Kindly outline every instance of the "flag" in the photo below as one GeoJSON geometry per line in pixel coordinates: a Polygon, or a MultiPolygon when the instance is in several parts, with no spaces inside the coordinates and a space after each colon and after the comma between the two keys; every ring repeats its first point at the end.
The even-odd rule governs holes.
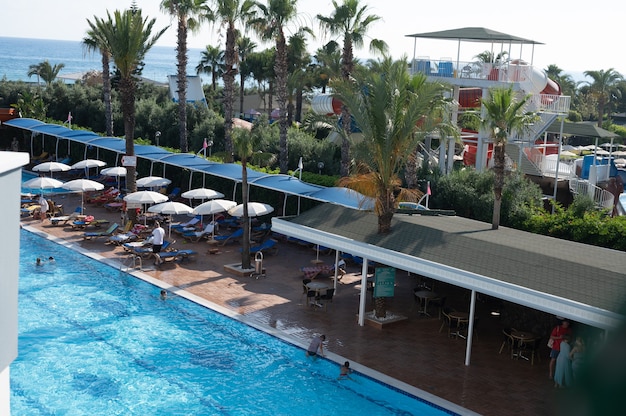
{"type": "Polygon", "coordinates": [[[203,144],[203,149],[206,149],[208,146],[207,140],[205,137],[203,144]]]}
{"type": "Polygon", "coordinates": [[[66,122],[69,123],[71,123],[72,119],[71,111],[70,113],[69,111],[68,116],[66,122]]]}
{"type": "Polygon", "coordinates": [[[426,194],[430,196],[432,194],[431,191],[430,184],[428,181],[427,185],[427,189],[426,194]]]}

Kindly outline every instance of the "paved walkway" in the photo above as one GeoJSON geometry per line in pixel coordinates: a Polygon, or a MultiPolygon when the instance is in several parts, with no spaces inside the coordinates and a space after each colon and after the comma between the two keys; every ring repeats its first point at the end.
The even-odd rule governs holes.
{"type": "MultiPolygon", "coordinates": [[[[307,306],[303,296],[301,267],[312,266],[316,256],[315,249],[281,240],[278,244],[278,254],[263,259],[267,275],[258,279],[237,276],[224,270],[224,265],[240,262],[239,244],[220,245],[218,254],[208,254],[208,242],[188,243],[179,237],[174,247],[196,250],[199,254],[195,260],[182,263],[167,263],[157,268],[150,262],[144,265],[144,273],[176,288],[182,288],[196,295],[243,315],[248,319],[286,334],[305,346],[315,334],[324,333],[327,337],[327,350],[478,413],[486,415],[533,415],[556,414],[558,394],[548,377],[547,346],[541,355],[542,360],[533,366],[525,360],[512,360],[506,352],[498,354],[502,339],[499,319],[490,315],[489,304],[478,302],[477,311],[480,323],[473,345],[470,366],[464,366],[466,340],[447,337],[447,331],[439,332],[441,324],[434,304],[429,309],[431,316],[420,315],[411,290],[417,285],[417,278],[402,271],[397,272],[395,298],[388,300],[388,311],[407,316],[406,320],[382,329],[367,325],[363,327],[356,325],[360,290],[360,267],[348,264],[346,275],[341,279],[333,302],[326,309],[307,306]]],[[[128,261],[128,256],[121,248],[104,244],[105,238],[83,242],[82,231],[73,230],[68,226],[52,226],[49,221],[42,222],[23,218],[23,222],[53,235],[120,262],[128,261]]],[[[468,310],[469,292],[439,282],[434,290],[447,296],[447,304],[458,310],[468,310]]],[[[87,205],[87,214],[120,222],[120,214],[108,212],[104,208],[87,205]]],[[[70,212],[81,202],[76,196],[54,198],[70,212]]],[[[333,263],[334,256],[319,255],[325,263],[333,263]]],[[[372,299],[368,296],[366,311],[373,310],[372,299]]],[[[332,285],[332,278],[316,277],[320,280],[332,285]]]]}

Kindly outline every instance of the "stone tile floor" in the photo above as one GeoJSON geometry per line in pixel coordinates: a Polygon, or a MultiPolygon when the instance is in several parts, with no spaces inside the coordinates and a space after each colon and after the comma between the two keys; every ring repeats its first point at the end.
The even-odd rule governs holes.
{"type": "MultiPolygon", "coordinates": [[[[208,254],[208,242],[188,243],[178,236],[174,247],[193,249],[199,253],[194,260],[181,263],[167,263],[157,268],[148,260],[144,266],[144,273],[175,288],[181,288],[262,324],[283,332],[300,341],[305,346],[314,334],[324,333],[327,337],[327,350],[478,413],[486,415],[541,415],[557,413],[560,392],[556,391],[548,377],[548,348],[541,352],[541,360],[533,365],[523,360],[513,360],[508,353],[498,354],[502,339],[499,318],[490,316],[488,304],[477,302],[477,313],[480,318],[472,348],[470,366],[464,365],[466,340],[448,337],[446,330],[439,332],[441,324],[434,304],[430,308],[431,317],[420,316],[411,290],[417,285],[417,278],[402,271],[397,272],[395,298],[388,300],[388,310],[396,314],[406,315],[408,319],[383,329],[357,325],[360,288],[360,267],[348,265],[348,273],[340,280],[335,297],[326,310],[307,306],[302,293],[302,267],[309,266],[316,257],[316,250],[281,240],[277,255],[265,257],[263,262],[267,275],[258,279],[231,274],[224,270],[224,265],[240,262],[239,244],[220,245],[218,254],[208,254]]],[[[68,226],[52,226],[48,220],[43,222],[23,217],[21,222],[120,262],[128,262],[128,256],[121,248],[104,244],[104,238],[83,242],[82,231],[73,230],[68,226]]],[[[458,310],[468,310],[469,295],[465,290],[438,282],[434,290],[448,297],[447,304],[458,310]]],[[[88,205],[86,213],[120,223],[120,214],[108,212],[102,207],[88,205]]],[[[57,203],[63,203],[67,211],[81,203],[76,196],[55,197],[57,203]]],[[[332,264],[334,256],[320,255],[321,260],[332,264]]],[[[368,293],[366,310],[371,311],[374,305],[368,293]]],[[[332,279],[325,277],[317,278],[332,285],[332,279]]]]}

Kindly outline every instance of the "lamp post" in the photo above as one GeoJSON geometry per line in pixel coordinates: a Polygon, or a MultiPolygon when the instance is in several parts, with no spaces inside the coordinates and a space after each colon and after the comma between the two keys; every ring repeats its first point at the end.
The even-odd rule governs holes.
{"type": "Polygon", "coordinates": [[[321,176],[321,172],[325,165],[323,161],[321,161],[317,164],[319,172],[318,172],[321,176]]]}
{"type": "Polygon", "coordinates": [[[209,148],[209,157],[211,157],[212,151],[212,147],[214,143],[213,140],[209,140],[207,143],[207,144],[209,148]]]}
{"type": "Polygon", "coordinates": [[[160,130],[155,132],[156,146],[159,146],[159,141],[161,134],[160,130]]]}

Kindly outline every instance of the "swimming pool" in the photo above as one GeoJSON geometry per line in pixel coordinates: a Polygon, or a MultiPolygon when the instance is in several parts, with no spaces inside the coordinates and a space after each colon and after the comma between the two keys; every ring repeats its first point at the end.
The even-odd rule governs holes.
{"type": "Polygon", "coordinates": [[[353,380],[337,380],[338,365],[325,359],[307,360],[300,348],[181,297],[171,296],[163,302],[159,297],[159,288],[114,268],[22,229],[19,305],[19,356],[11,366],[11,409],[13,415],[241,415],[348,414],[387,415],[448,415],[453,413],[385,385],[361,374],[352,374],[353,380]],[[34,259],[52,256],[57,260],[37,267],[34,259]]]}

